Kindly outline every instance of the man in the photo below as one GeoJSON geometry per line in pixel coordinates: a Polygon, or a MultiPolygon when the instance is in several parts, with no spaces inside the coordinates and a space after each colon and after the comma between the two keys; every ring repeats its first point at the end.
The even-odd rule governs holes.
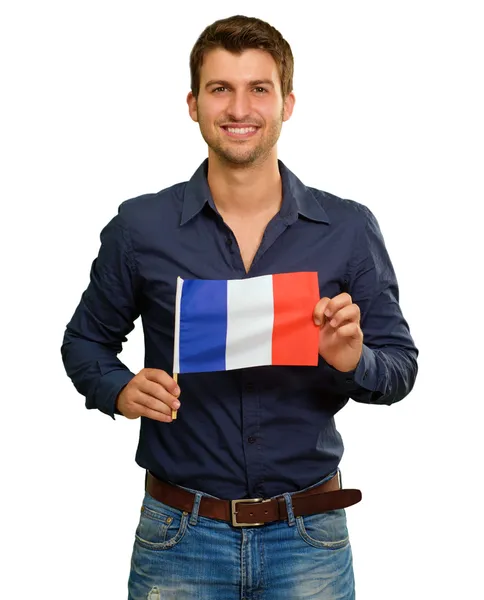
{"type": "Polygon", "coordinates": [[[345,508],[361,499],[358,490],[342,490],[338,467],[344,449],[332,417],[352,398],[363,403],[392,404],[409,394],[416,379],[418,353],[399,307],[397,280],[377,222],[367,207],[306,186],[277,158],[276,145],[284,121],[290,118],[296,101],[292,90],[293,58],[289,45],[275,28],[257,19],[237,16],[215,22],[201,34],[190,55],[191,90],[187,98],[189,113],[208,145],[208,157],[188,182],[124,202],[111,222],[102,230],[100,253],[92,265],[90,282],[66,330],[62,351],[65,367],[78,391],[86,397],[86,407],[142,420],[136,462],[147,471],[145,494],[135,540],[129,584],[129,599],[231,599],[256,598],[263,600],[311,598],[353,600],[354,582],[345,508]],[[318,271],[321,298],[314,308],[314,326],[319,328],[319,365],[315,367],[266,367],[181,375],[179,388],[172,376],[176,279],[235,279],[298,271],[318,271]],[[138,315],[142,317],[145,341],[145,368],[135,375],[116,358],[138,315]]]}

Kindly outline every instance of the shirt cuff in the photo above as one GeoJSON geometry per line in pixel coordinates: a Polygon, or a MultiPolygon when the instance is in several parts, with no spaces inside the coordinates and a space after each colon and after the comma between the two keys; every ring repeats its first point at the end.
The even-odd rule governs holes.
{"type": "Polygon", "coordinates": [[[342,372],[327,364],[331,372],[334,382],[344,390],[350,391],[356,387],[362,387],[370,391],[377,391],[376,384],[377,379],[376,366],[376,359],[373,351],[364,344],[363,345],[360,360],[356,368],[347,372],[342,372]]]}
{"type": "Polygon", "coordinates": [[[135,375],[135,374],[128,370],[115,370],[109,372],[102,376],[95,393],[95,406],[102,412],[110,416],[114,419],[116,414],[120,415],[121,414],[116,408],[116,399],[121,391],[135,375]]]}

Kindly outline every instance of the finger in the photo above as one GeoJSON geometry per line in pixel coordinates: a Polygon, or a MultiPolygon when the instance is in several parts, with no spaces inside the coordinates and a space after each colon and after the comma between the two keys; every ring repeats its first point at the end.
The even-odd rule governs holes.
{"type": "Polygon", "coordinates": [[[144,372],[145,378],[149,380],[159,384],[169,392],[174,395],[179,395],[179,387],[177,383],[168,373],[160,369],[145,369],[144,372]]]}
{"type": "Polygon", "coordinates": [[[357,323],[352,322],[347,324],[343,325],[335,330],[338,336],[343,338],[347,338],[362,339],[363,334],[361,329],[357,323]]]}
{"type": "Polygon", "coordinates": [[[130,419],[134,419],[143,416],[147,416],[150,418],[155,418],[160,421],[167,422],[167,417],[170,417],[171,413],[170,407],[150,396],[136,390],[136,395],[129,400],[124,407],[123,414],[130,419]]]}
{"type": "Polygon", "coordinates": [[[145,409],[165,414],[171,414],[172,407],[168,404],[140,391],[135,401],[135,402],[140,408],[140,410],[145,409]]]}
{"type": "Polygon", "coordinates": [[[334,314],[329,323],[332,328],[337,328],[346,323],[353,322],[359,323],[360,319],[360,311],[359,307],[355,304],[351,304],[342,308],[335,313],[334,314]]]}
{"type": "Polygon", "coordinates": [[[324,313],[330,301],[330,297],[323,297],[317,303],[313,312],[313,318],[315,325],[320,326],[325,322],[324,313]]]}
{"type": "Polygon", "coordinates": [[[337,311],[348,305],[352,305],[352,297],[347,293],[345,292],[338,295],[331,299],[329,303],[327,303],[324,314],[328,319],[333,317],[337,311]]]}
{"type": "Polygon", "coordinates": [[[180,404],[178,398],[169,392],[160,384],[150,380],[145,379],[140,381],[139,387],[138,389],[142,392],[152,397],[157,400],[167,404],[175,410],[179,408],[180,404]]]}

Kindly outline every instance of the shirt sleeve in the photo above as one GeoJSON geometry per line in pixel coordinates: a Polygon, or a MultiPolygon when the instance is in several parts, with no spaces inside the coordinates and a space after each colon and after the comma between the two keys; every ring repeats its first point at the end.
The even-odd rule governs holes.
{"type": "Polygon", "coordinates": [[[137,298],[139,285],[138,273],[128,229],[120,212],[101,230],[101,245],[97,258],[92,262],[89,285],[82,295],[80,302],[66,328],[61,349],[62,359],[67,373],[78,392],[86,398],[86,407],[98,409],[114,418],[116,398],[124,386],[135,376],[117,357],[128,334],[134,327],[134,323],[139,315],[137,298]]]}
{"type": "Polygon", "coordinates": [[[335,387],[356,401],[364,403],[391,405],[407,396],[413,388],[418,370],[417,360],[418,352],[399,304],[399,291],[397,279],[377,219],[367,207],[362,206],[365,219],[358,236],[350,269],[350,277],[348,290],[353,302],[359,306],[361,315],[360,325],[364,335],[362,356],[355,370],[346,373],[340,372],[328,365],[329,372],[335,387]]]}

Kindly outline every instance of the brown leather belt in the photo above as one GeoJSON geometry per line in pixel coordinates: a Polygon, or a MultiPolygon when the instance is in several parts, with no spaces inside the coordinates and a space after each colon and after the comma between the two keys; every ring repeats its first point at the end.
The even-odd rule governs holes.
{"type": "MultiPolygon", "coordinates": [[[[199,515],[205,517],[226,521],[237,527],[249,526],[254,527],[277,521],[288,519],[286,503],[283,496],[270,499],[257,498],[253,499],[223,500],[202,495],[199,508],[199,515]]],[[[361,491],[356,489],[341,489],[338,473],[333,478],[312,489],[296,493],[291,496],[294,516],[305,516],[348,507],[359,502],[362,497],[361,491]]],[[[148,472],[146,480],[146,491],[158,501],[188,513],[192,512],[196,495],[184,489],[161,481],[148,472]]]]}

